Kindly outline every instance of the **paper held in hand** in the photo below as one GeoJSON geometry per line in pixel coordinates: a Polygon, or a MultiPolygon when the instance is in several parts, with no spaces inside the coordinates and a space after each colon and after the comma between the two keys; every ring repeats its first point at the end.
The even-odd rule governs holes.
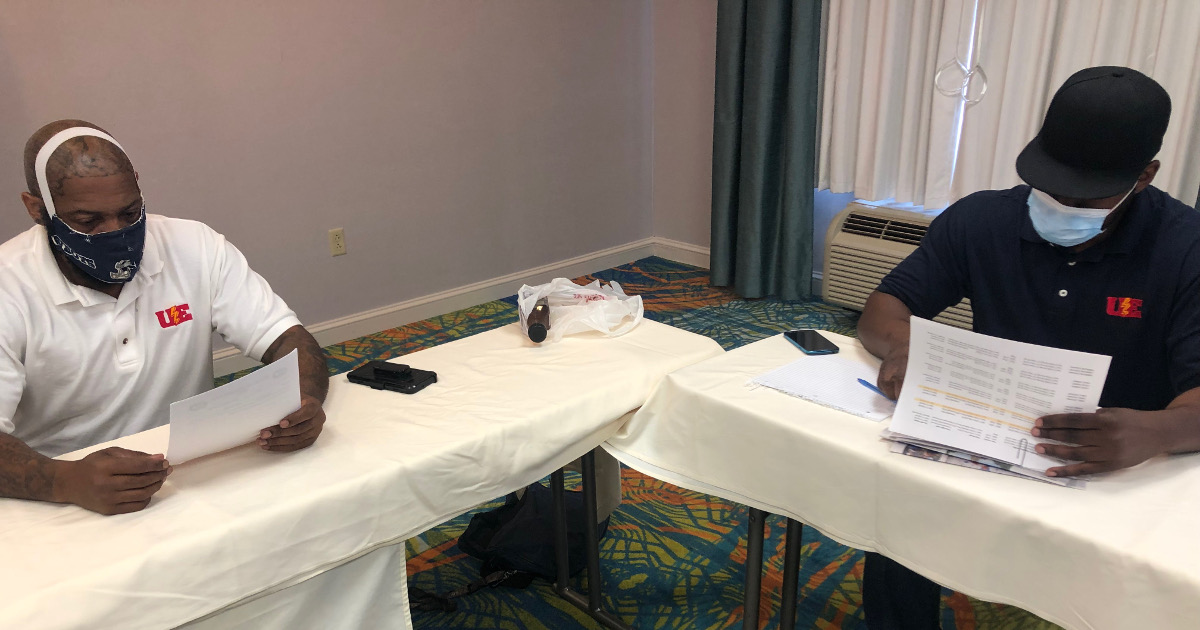
{"type": "Polygon", "coordinates": [[[300,408],[301,402],[299,386],[298,353],[294,350],[286,356],[252,373],[218,388],[171,404],[170,409],[170,433],[167,460],[176,465],[189,460],[252,442],[256,439],[261,430],[273,425],[300,408]]]}
{"type": "Polygon", "coordinates": [[[1036,453],[1035,445],[1046,441],[1030,435],[1036,418],[1053,413],[1088,413],[1096,411],[1112,357],[1004,340],[912,317],[908,362],[904,385],[886,439],[923,446],[942,446],[953,455],[955,451],[1013,465],[1014,472],[1064,485],[1068,483],[1041,475],[1048,468],[1063,465],[1063,460],[1036,453]]]}

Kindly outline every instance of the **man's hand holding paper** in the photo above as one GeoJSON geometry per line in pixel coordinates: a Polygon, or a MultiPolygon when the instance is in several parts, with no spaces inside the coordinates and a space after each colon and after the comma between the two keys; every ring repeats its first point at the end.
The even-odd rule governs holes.
{"type": "Polygon", "coordinates": [[[1038,446],[1038,452],[1079,463],[1048,469],[1048,476],[1075,476],[1113,471],[1137,465],[1155,456],[1192,450],[1194,441],[1192,428],[1200,406],[1200,389],[1192,389],[1180,395],[1166,409],[1159,411],[1146,411],[1124,408],[1103,408],[1093,413],[1074,413],[1047,415],[1038,419],[1032,433],[1036,437],[1064,442],[1066,445],[1044,444],[1038,446]]]}
{"type": "Polygon", "coordinates": [[[1155,413],[1121,408],[1105,408],[1093,413],[1073,413],[1048,415],[1038,419],[1031,432],[1034,437],[1055,440],[1064,444],[1038,444],[1036,452],[1078,463],[1047,469],[1047,476],[1075,476],[1113,471],[1138,464],[1162,452],[1156,446],[1155,413]]]}
{"type": "Polygon", "coordinates": [[[75,504],[92,511],[107,515],[134,512],[145,508],[173,470],[162,454],[149,454],[117,447],[110,447],[92,453],[77,461],[63,461],[57,463],[60,472],[54,479],[54,501],[75,504]]]}
{"type": "Polygon", "coordinates": [[[256,443],[265,450],[281,452],[288,452],[303,449],[315,442],[323,427],[326,417],[320,400],[310,395],[302,394],[301,408],[283,418],[278,424],[265,428],[261,431],[256,443]]]}

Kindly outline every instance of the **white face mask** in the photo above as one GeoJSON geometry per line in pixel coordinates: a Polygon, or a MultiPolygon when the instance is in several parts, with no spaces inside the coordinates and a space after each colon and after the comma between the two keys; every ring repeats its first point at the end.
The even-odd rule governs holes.
{"type": "Polygon", "coordinates": [[[1065,247],[1070,247],[1081,244],[1101,234],[1103,224],[1108,215],[1125,201],[1136,187],[1136,183],[1112,208],[1104,209],[1081,208],[1063,205],[1045,192],[1032,188],[1027,203],[1032,224],[1039,235],[1048,242],[1065,247]]]}

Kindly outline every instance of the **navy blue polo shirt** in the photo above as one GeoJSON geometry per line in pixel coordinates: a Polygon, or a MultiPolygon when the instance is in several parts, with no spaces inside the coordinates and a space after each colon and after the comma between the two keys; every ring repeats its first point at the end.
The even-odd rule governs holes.
{"type": "Polygon", "coordinates": [[[1027,210],[1028,185],[1005,190],[976,192],[949,207],[933,221],[920,246],[885,278],[877,289],[900,299],[917,316],[930,319],[965,296],[971,300],[976,332],[1012,340],[1112,356],[1112,363],[1100,401],[1101,406],[1161,410],[1178,394],[1200,385],[1200,213],[1152,186],[1138,194],[1110,238],[1077,254],[1043,240],[1033,228],[1027,210]]]}

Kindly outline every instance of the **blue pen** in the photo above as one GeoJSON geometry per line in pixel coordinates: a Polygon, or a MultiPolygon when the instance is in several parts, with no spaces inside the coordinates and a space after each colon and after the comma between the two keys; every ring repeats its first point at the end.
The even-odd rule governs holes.
{"type": "Polygon", "coordinates": [[[858,382],[869,389],[890,401],[895,402],[895,400],[889,397],[877,387],[864,379],[858,378],[858,382]]]}

